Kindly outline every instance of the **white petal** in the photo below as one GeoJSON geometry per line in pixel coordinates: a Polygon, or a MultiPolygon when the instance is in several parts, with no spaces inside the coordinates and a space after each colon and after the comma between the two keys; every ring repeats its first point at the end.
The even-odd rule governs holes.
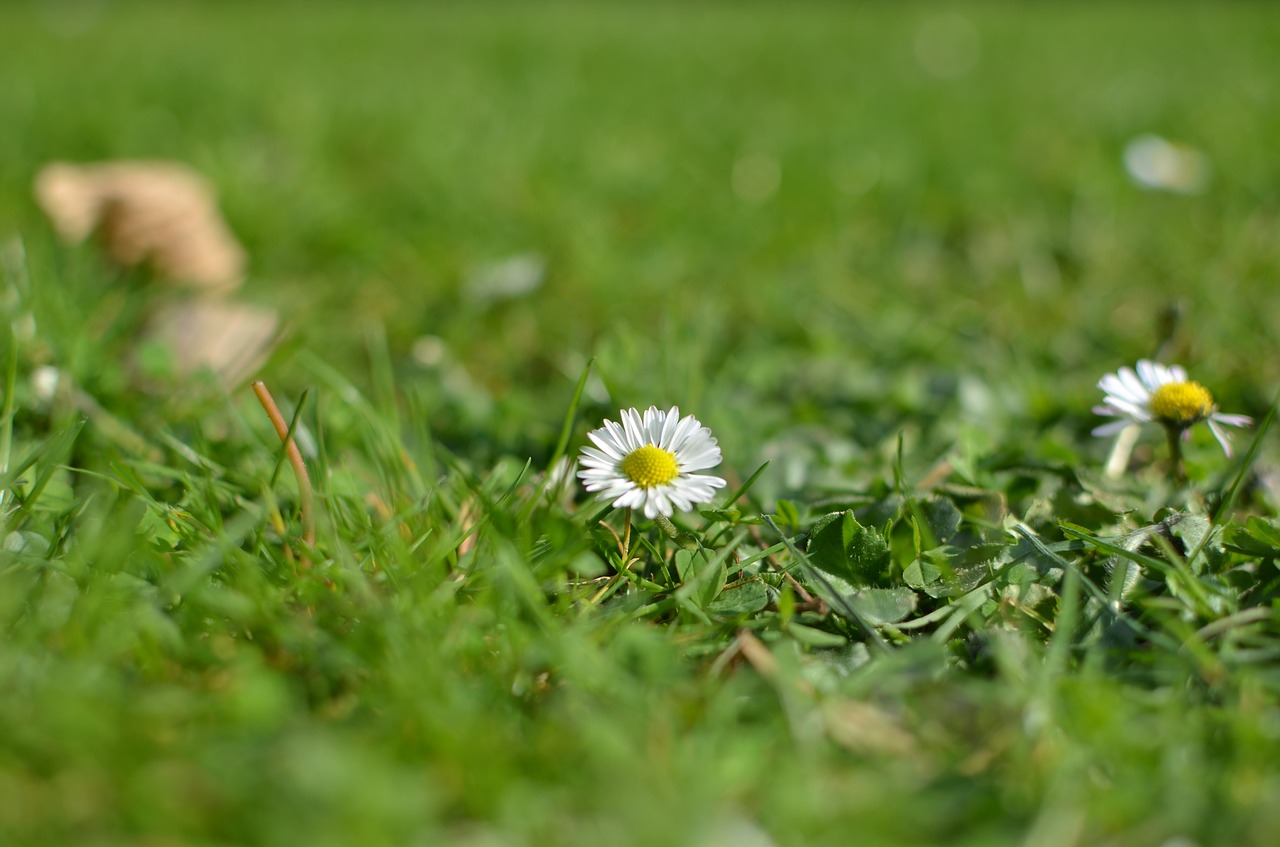
{"type": "Polygon", "coordinates": [[[625,482],[630,483],[630,481],[611,472],[604,470],[595,470],[590,473],[580,473],[579,478],[587,489],[592,491],[592,486],[598,487],[625,482]]]}
{"type": "Polygon", "coordinates": [[[1098,437],[1107,437],[1118,433],[1128,427],[1134,425],[1131,421],[1124,419],[1120,419],[1095,427],[1091,432],[1092,435],[1098,437]]]}
{"type": "Polygon", "coordinates": [[[651,519],[656,518],[658,514],[668,517],[674,512],[669,501],[663,492],[662,487],[658,487],[648,490],[648,496],[644,508],[644,512],[645,516],[651,519]]]}
{"type": "Polygon", "coordinates": [[[660,430],[657,434],[658,438],[654,443],[666,450],[673,450],[673,436],[682,422],[678,415],[678,407],[673,407],[662,422],[662,426],[660,430]]]}
{"type": "Polygon", "coordinates": [[[1117,374],[1107,374],[1099,380],[1098,385],[1106,394],[1133,402],[1145,404],[1149,400],[1150,394],[1140,383],[1136,392],[1131,384],[1123,380],[1117,374]]]}
{"type": "Polygon", "coordinates": [[[679,485],[663,486],[663,495],[672,506],[674,511],[690,511],[693,507],[693,502],[679,485]]]}
{"type": "Polygon", "coordinates": [[[646,444],[658,445],[666,416],[665,412],[652,406],[645,414],[643,425],[643,433],[646,444]]]}
{"type": "Polygon", "coordinates": [[[631,441],[626,429],[625,411],[622,416],[622,423],[606,420],[603,427],[606,431],[611,442],[620,456],[624,456],[632,450],[631,441]]]}
{"type": "Polygon", "coordinates": [[[623,494],[616,499],[613,503],[614,508],[637,508],[644,504],[646,500],[644,490],[636,488],[623,494]]]}
{"type": "Polygon", "coordinates": [[[626,436],[625,446],[628,453],[646,445],[648,441],[643,421],[639,413],[634,408],[622,412],[623,426],[626,436]]]}
{"type": "Polygon", "coordinates": [[[1151,391],[1157,386],[1147,383],[1145,379],[1136,374],[1132,368],[1124,367],[1117,370],[1117,375],[1120,380],[1127,388],[1129,394],[1138,397],[1149,398],[1151,391]]]}
{"type": "Polygon", "coordinates": [[[1253,418],[1245,415],[1216,413],[1211,416],[1211,420],[1231,426],[1240,427],[1252,426],[1253,422],[1253,418]]]}
{"type": "Polygon", "coordinates": [[[717,466],[722,460],[722,455],[717,445],[707,445],[695,450],[687,450],[677,455],[679,462],[682,471],[694,471],[717,466]]]}
{"type": "Polygon", "coordinates": [[[655,429],[659,429],[663,418],[663,413],[655,406],[651,406],[645,410],[640,420],[640,429],[643,441],[647,444],[656,444],[654,433],[655,429]]]}
{"type": "Polygon", "coordinates": [[[714,491],[725,486],[726,482],[718,477],[701,475],[694,475],[679,478],[674,484],[688,497],[697,502],[710,502],[714,497],[714,491]]]}
{"type": "Polygon", "coordinates": [[[1145,407],[1137,405],[1128,401],[1113,397],[1109,397],[1107,400],[1108,405],[1113,409],[1115,413],[1129,417],[1137,420],[1148,421],[1152,419],[1151,415],[1145,407]]]}
{"type": "Polygon", "coordinates": [[[609,499],[618,497],[635,486],[623,483],[615,479],[607,479],[605,480],[596,480],[584,481],[584,489],[593,493],[598,492],[599,499],[609,499]]]}
{"type": "Polygon", "coordinates": [[[712,475],[695,474],[689,476],[688,479],[696,481],[711,487],[713,489],[719,489],[727,486],[727,482],[725,479],[712,475]]]}
{"type": "Polygon", "coordinates": [[[1209,428],[1223,449],[1226,456],[1230,458],[1232,454],[1229,439],[1226,432],[1221,428],[1215,420],[1211,418],[1208,422],[1209,428]]]}
{"type": "Polygon", "coordinates": [[[612,449],[608,450],[602,450],[591,447],[583,447],[581,450],[580,462],[585,465],[592,466],[616,465],[622,460],[623,456],[620,452],[612,449]]]}
{"type": "Polygon", "coordinates": [[[609,480],[602,494],[607,493],[613,496],[620,496],[629,491],[635,491],[642,490],[630,480],[623,478],[609,480]]]}
{"type": "Polygon", "coordinates": [[[1150,389],[1155,389],[1165,382],[1165,369],[1160,364],[1144,359],[1138,362],[1136,366],[1136,373],[1143,385],[1150,389]]]}
{"type": "MultiPolygon", "coordinates": [[[[701,431],[705,429],[695,417],[691,415],[681,420],[678,426],[673,430],[669,448],[674,451],[683,449],[693,441],[701,431]]],[[[705,430],[708,435],[710,430],[705,430]]]]}
{"type": "Polygon", "coordinates": [[[680,448],[686,451],[694,451],[706,446],[716,444],[717,440],[712,435],[709,429],[705,427],[696,427],[684,433],[677,432],[680,448]]]}
{"type": "Polygon", "coordinates": [[[719,451],[711,453],[707,453],[688,461],[681,462],[679,468],[681,473],[688,473],[711,469],[721,464],[722,459],[719,451]]]}
{"type": "Polygon", "coordinates": [[[691,415],[680,417],[679,408],[673,406],[667,416],[663,430],[660,434],[665,449],[674,452],[679,442],[679,434],[686,421],[697,420],[691,415]]]}
{"type": "Polygon", "coordinates": [[[714,498],[713,492],[708,489],[700,489],[696,487],[683,488],[678,492],[673,492],[672,497],[678,496],[688,504],[681,507],[682,510],[688,510],[692,508],[692,504],[710,503],[714,498]]]}
{"type": "Polygon", "coordinates": [[[625,454],[619,442],[607,427],[588,432],[588,437],[601,454],[620,460],[625,454]]]}

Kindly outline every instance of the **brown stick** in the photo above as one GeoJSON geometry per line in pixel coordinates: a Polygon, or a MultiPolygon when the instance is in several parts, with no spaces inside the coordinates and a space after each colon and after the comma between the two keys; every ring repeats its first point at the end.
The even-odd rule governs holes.
{"type": "MultiPolygon", "coordinates": [[[[290,437],[289,428],[279,408],[272,397],[264,382],[259,380],[252,383],[252,388],[272,423],[279,437],[284,444],[299,487],[301,518],[303,526],[303,541],[308,548],[314,548],[315,532],[313,510],[313,490],[305,462],[294,440],[290,437]]],[[[310,568],[309,558],[304,554],[299,557],[303,568],[310,568]]]]}

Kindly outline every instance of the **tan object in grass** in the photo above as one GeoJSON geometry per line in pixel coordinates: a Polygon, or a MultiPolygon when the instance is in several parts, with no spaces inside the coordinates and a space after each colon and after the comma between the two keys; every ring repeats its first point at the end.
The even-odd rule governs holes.
{"type": "Polygon", "coordinates": [[[198,299],[164,305],[153,315],[146,333],[147,342],[160,342],[171,351],[175,372],[184,376],[206,369],[216,373],[226,387],[241,385],[264,364],[279,335],[279,319],[276,312],[246,304],[210,299],[198,299]]]}
{"type": "Polygon", "coordinates": [[[184,378],[200,370],[213,371],[227,387],[235,387],[252,376],[265,361],[280,334],[280,317],[273,311],[231,301],[225,297],[243,284],[246,254],[220,215],[210,183],[182,162],[124,160],[81,165],[55,161],[42,168],[35,178],[35,197],[62,239],[76,244],[96,235],[112,260],[126,266],[147,265],[160,280],[198,292],[198,297],[156,305],[143,335],[144,343],[160,343],[170,351],[175,374],[184,378]]]}
{"type": "Polygon", "coordinates": [[[55,162],[43,167],[34,181],[37,201],[63,239],[76,244],[97,232],[112,260],[126,266],[148,264],[158,277],[173,284],[195,287],[208,292],[228,292],[242,284],[246,254],[220,215],[210,183],[189,167],[180,163],[159,161],[118,161],[83,165],[55,162]]]}

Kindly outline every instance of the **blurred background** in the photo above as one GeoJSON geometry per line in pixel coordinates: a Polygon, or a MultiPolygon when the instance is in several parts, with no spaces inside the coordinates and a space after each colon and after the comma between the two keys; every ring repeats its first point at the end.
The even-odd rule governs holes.
{"type": "MultiPolygon", "coordinates": [[[[1212,388],[1225,411],[1265,412],[1280,373],[1273,329],[1280,293],[1280,17],[1268,3],[697,3],[123,2],[8,2],[0,13],[0,238],[22,238],[36,288],[48,291],[62,322],[122,348],[131,341],[127,318],[95,321],[104,300],[147,289],[84,247],[61,246],[31,196],[34,173],[49,160],[176,159],[206,175],[249,258],[243,300],[277,310],[291,329],[267,371],[289,389],[314,383],[318,360],[365,384],[375,361],[386,361],[444,442],[479,459],[503,452],[545,457],[587,360],[596,362],[584,402],[587,420],[629,405],[680,404],[714,428],[743,476],[762,458],[782,459],[767,482],[773,492],[884,471],[900,431],[924,467],[960,440],[991,450],[1010,441],[1098,460],[1106,448],[1087,439],[1099,375],[1158,351],[1212,388]]],[[[111,365],[98,356],[73,367],[80,382],[109,395],[111,365]]]]}

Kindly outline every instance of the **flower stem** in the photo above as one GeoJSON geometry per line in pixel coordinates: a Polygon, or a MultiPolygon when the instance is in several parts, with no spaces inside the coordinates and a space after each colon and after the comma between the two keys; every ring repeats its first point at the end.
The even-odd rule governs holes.
{"type": "Polygon", "coordinates": [[[671,520],[663,515],[659,514],[655,519],[656,523],[669,538],[675,539],[680,535],[679,530],[671,521],[671,520]]]}
{"type": "Polygon", "coordinates": [[[1170,476],[1172,482],[1178,487],[1186,483],[1186,477],[1182,451],[1182,428],[1171,424],[1166,424],[1165,428],[1169,450],[1170,476]]]}
{"type": "Polygon", "coordinates": [[[595,605],[614,592],[625,579],[631,564],[629,552],[632,518],[632,508],[627,507],[624,512],[624,525],[622,537],[619,541],[619,547],[621,558],[617,573],[607,581],[594,596],[590,599],[589,603],[595,605]]]}

